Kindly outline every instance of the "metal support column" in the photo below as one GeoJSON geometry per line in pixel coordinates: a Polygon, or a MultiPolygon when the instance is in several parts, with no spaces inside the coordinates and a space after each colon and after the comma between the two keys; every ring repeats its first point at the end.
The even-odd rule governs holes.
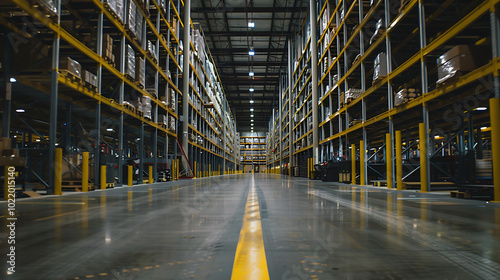
{"type": "MultiPolygon", "coordinates": [[[[188,151],[188,136],[189,130],[188,123],[189,119],[188,115],[189,111],[189,82],[190,64],[189,66],[190,58],[190,16],[191,0],[184,0],[184,17],[183,22],[184,26],[183,41],[183,95],[182,94],[183,100],[182,105],[183,109],[182,116],[183,125],[182,130],[182,147],[184,151],[188,151]]],[[[182,156],[184,165],[187,171],[187,159],[182,156]]]]}
{"type": "Polygon", "coordinates": [[[387,187],[388,189],[392,189],[394,185],[393,182],[393,168],[394,164],[393,155],[393,151],[392,138],[390,133],[386,133],[386,156],[387,176],[387,187]]]}
{"type": "Polygon", "coordinates": [[[352,183],[350,184],[355,185],[356,183],[356,146],[355,144],[351,144],[351,179],[352,183]]]}
{"type": "MultiPolygon", "coordinates": [[[[96,106],[95,119],[95,141],[94,164],[94,173],[95,171],[94,181],[95,183],[102,182],[102,180],[99,180],[100,168],[100,153],[101,123],[101,108],[102,106],[99,100],[96,106]]],[[[104,13],[100,12],[98,17],[97,40],[97,53],[99,56],[102,55],[103,31],[103,14],[104,13]]],[[[102,66],[99,62],[97,70],[97,92],[102,93],[102,66]]]]}
{"type": "MultiPolygon", "coordinates": [[[[58,75],[60,44],[60,38],[59,34],[55,34],[53,43],[52,56],[51,86],[50,103],[50,111],[49,134],[49,185],[47,189],[47,194],[54,194],[55,178],[55,174],[56,170],[55,165],[55,156],[57,140],[57,125],[58,103],[58,75]]],[[[56,0],[55,2],[57,10],[57,23],[60,24],[61,12],[61,5],[60,0],[56,0]]]]}
{"type": "MultiPolygon", "coordinates": [[[[125,158],[127,155],[124,148],[124,116],[125,118],[124,112],[120,112],[118,132],[118,176],[120,185],[125,182],[125,175],[123,174],[124,162],[125,158]]],[[[126,43],[124,34],[122,34],[120,46],[120,55],[119,59],[120,61],[119,66],[120,64],[120,72],[123,73],[125,72],[125,53],[126,43]]],[[[123,104],[124,100],[124,81],[121,81],[119,88],[119,104],[123,104]]]]}
{"type": "MultiPolygon", "coordinates": [[[[428,107],[423,103],[423,123],[421,123],[419,127],[420,135],[420,159],[421,167],[420,165],[421,181],[421,187],[422,191],[430,191],[430,172],[429,149],[428,143],[429,135],[429,114],[428,107]],[[422,141],[426,141],[423,144],[422,141]]],[[[420,48],[422,49],[426,47],[425,13],[424,4],[420,0],[418,5],[419,21],[419,26],[420,48]]],[[[422,57],[421,62],[421,78],[422,94],[424,95],[428,92],[427,67],[425,60],[422,57]]]]}
{"type": "Polygon", "coordinates": [[[144,131],[145,124],[143,123],[141,123],[140,130],[140,140],[138,149],[139,155],[139,169],[138,184],[143,184],[144,168],[144,161],[145,157],[144,152],[145,136],[144,131]]]}
{"type": "Polygon", "coordinates": [[[312,99],[312,107],[313,129],[313,164],[319,163],[319,150],[318,152],[319,141],[318,126],[319,128],[318,117],[318,56],[317,43],[317,25],[316,4],[316,0],[310,0],[310,6],[309,4],[310,14],[311,40],[311,67],[312,99]]]}
{"type": "MultiPolygon", "coordinates": [[[[366,148],[364,140],[361,140],[360,143],[360,171],[366,170],[366,164],[365,160],[366,148]]],[[[360,185],[366,185],[366,174],[368,173],[362,172],[360,172],[360,185]]]]}

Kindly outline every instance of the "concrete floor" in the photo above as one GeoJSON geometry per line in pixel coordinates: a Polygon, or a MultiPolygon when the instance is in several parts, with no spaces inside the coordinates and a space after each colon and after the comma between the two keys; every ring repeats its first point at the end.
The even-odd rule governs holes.
{"type": "MultiPolygon", "coordinates": [[[[244,238],[240,238],[244,217],[255,214],[248,210],[255,206],[259,215],[250,217],[251,223],[260,221],[265,254],[253,256],[266,264],[271,279],[500,279],[500,205],[479,201],[452,199],[449,195],[425,194],[408,191],[399,192],[373,187],[356,187],[269,174],[241,174],[98,191],[17,201],[16,254],[16,273],[6,276],[7,204],[0,204],[3,223],[0,238],[2,279],[56,280],[63,279],[104,279],[121,280],[144,279],[245,279],[233,270],[237,248],[244,238]]],[[[253,226],[248,235],[257,232],[253,226]]],[[[255,276],[246,279],[265,279],[255,276]]],[[[248,259],[239,259],[240,265],[248,259]]]]}

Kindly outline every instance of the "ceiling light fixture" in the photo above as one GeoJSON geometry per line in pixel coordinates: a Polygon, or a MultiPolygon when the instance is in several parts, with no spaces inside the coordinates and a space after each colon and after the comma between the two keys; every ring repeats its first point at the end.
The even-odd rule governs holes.
{"type": "Polygon", "coordinates": [[[250,108],[250,111],[253,112],[254,110],[254,108],[250,108]]]}
{"type": "Polygon", "coordinates": [[[25,113],[25,110],[23,109],[16,109],[16,112],[19,113],[25,113]]]}
{"type": "Polygon", "coordinates": [[[18,81],[13,77],[11,77],[10,80],[11,83],[15,83],[18,81]]]}
{"type": "Polygon", "coordinates": [[[252,104],[254,103],[254,100],[252,100],[248,101],[252,104]]]}
{"type": "Polygon", "coordinates": [[[253,118],[252,120],[251,118],[251,122],[254,122],[253,118]]]}
{"type": "Polygon", "coordinates": [[[250,71],[249,74],[250,77],[254,77],[254,72],[252,71],[250,71]]]}
{"type": "Polygon", "coordinates": [[[487,110],[487,107],[477,107],[476,110],[479,111],[483,111],[487,110]]]}
{"type": "Polygon", "coordinates": [[[253,113],[252,115],[251,113],[250,117],[254,117],[253,113]]]}
{"type": "Polygon", "coordinates": [[[108,133],[109,132],[112,132],[114,130],[111,128],[107,128],[108,133]]]}
{"type": "Polygon", "coordinates": [[[255,26],[255,22],[251,21],[252,22],[248,22],[248,27],[250,28],[254,28],[255,26]]]}
{"type": "Polygon", "coordinates": [[[254,56],[255,55],[255,51],[253,47],[251,49],[250,47],[249,53],[248,51],[249,56],[254,56]]]}
{"type": "Polygon", "coordinates": [[[249,88],[250,93],[251,92],[254,92],[254,88],[249,88]]]}

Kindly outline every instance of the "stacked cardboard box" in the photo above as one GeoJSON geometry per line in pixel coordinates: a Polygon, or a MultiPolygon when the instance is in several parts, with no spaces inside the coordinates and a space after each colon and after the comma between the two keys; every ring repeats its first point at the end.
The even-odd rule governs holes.
{"type": "Polygon", "coordinates": [[[113,39],[110,35],[106,33],[103,37],[103,48],[102,50],[103,54],[103,58],[113,64],[115,63],[115,57],[113,53],[113,39]]]}
{"type": "Polygon", "coordinates": [[[139,84],[143,89],[145,86],[145,68],[146,66],[145,59],[139,57],[135,57],[135,81],[139,83],[139,84]]]}
{"type": "Polygon", "coordinates": [[[169,126],[168,128],[174,132],[176,131],[175,126],[175,118],[171,116],[169,116],[169,126]]]}
{"type": "Polygon", "coordinates": [[[135,53],[133,48],[129,45],[128,44],[126,49],[125,68],[125,74],[129,76],[129,78],[134,79],[135,79],[136,75],[135,70],[135,62],[136,64],[135,57],[135,53]]]}
{"type": "Polygon", "coordinates": [[[345,104],[348,104],[357,98],[359,98],[360,97],[362,93],[361,89],[357,89],[351,88],[352,89],[348,89],[345,94],[345,104]]]}
{"type": "Polygon", "coordinates": [[[175,93],[174,89],[170,89],[170,91],[169,104],[168,104],[171,109],[175,111],[176,106],[175,106],[176,104],[175,93]]]}
{"type": "Polygon", "coordinates": [[[383,34],[385,30],[382,18],[380,19],[379,19],[375,27],[375,31],[373,35],[370,39],[370,45],[374,42],[383,34]]]}
{"type": "Polygon", "coordinates": [[[143,112],[143,108],[140,96],[137,100],[131,102],[134,107],[135,107],[137,111],[139,111],[143,112]]]}
{"type": "Polygon", "coordinates": [[[122,23],[126,22],[124,20],[125,13],[124,12],[124,1],[122,0],[104,0],[105,5],[111,13],[115,15],[120,22],[122,23]]]}
{"type": "Polygon", "coordinates": [[[386,53],[382,52],[377,55],[377,56],[374,61],[374,68],[373,81],[377,81],[377,80],[385,78],[387,74],[387,58],[386,53]]]}
{"type": "Polygon", "coordinates": [[[81,80],[82,76],[81,70],[82,72],[81,66],[77,61],[72,59],[69,57],[62,57],[60,60],[60,69],[68,72],[76,77],[80,78],[81,80]]]}
{"type": "Polygon", "coordinates": [[[457,45],[449,51],[442,55],[437,59],[438,75],[438,79],[437,84],[441,84],[450,79],[451,78],[460,76],[461,73],[474,70],[477,68],[473,55],[472,50],[469,46],[465,45],[457,45]]]}
{"type": "Polygon", "coordinates": [[[173,17],[172,18],[172,19],[170,23],[170,27],[171,27],[173,33],[176,34],[177,34],[178,25],[178,21],[177,18],[173,17]]]}
{"type": "Polygon", "coordinates": [[[86,84],[92,88],[96,89],[98,85],[97,82],[97,76],[90,72],[91,71],[85,70],[84,71],[84,80],[86,84]]]}
{"type": "Polygon", "coordinates": [[[148,40],[147,46],[148,50],[148,51],[157,62],[158,60],[156,52],[156,45],[152,43],[152,42],[148,40]]]}
{"type": "Polygon", "coordinates": [[[417,98],[421,96],[420,90],[419,89],[411,88],[403,88],[395,94],[394,99],[394,105],[397,106],[408,102],[417,98]]]}
{"type": "Polygon", "coordinates": [[[37,0],[38,4],[40,5],[53,16],[57,15],[57,8],[54,0],[37,0]]]}
{"type": "Polygon", "coordinates": [[[168,120],[167,115],[162,114],[157,117],[159,118],[158,121],[160,123],[162,123],[166,125],[168,124],[168,120]]]}

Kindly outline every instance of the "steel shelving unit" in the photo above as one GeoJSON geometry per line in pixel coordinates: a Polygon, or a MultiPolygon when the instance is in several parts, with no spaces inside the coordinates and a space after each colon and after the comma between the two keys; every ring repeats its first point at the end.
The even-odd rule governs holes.
{"type": "MultiPolygon", "coordinates": [[[[488,189],[499,188],[500,178],[492,176],[499,167],[498,157],[498,103],[499,94],[498,73],[498,1],[400,1],[384,0],[376,1],[311,1],[308,30],[304,25],[303,34],[308,34],[306,30],[317,31],[313,36],[299,36],[293,41],[290,53],[293,63],[291,74],[291,92],[294,116],[293,122],[294,144],[293,157],[290,162],[293,169],[305,166],[303,158],[313,158],[306,163],[310,171],[313,164],[330,160],[339,161],[354,159],[361,162],[350,179],[354,183],[367,184],[371,181],[384,181],[389,188],[403,189],[415,186],[424,191],[451,186],[473,192],[475,188],[488,189]],[[450,65],[458,71],[446,72],[445,66],[455,62],[453,54],[467,55],[472,62],[468,64],[450,65]],[[311,39],[317,50],[311,58],[311,39]],[[318,140],[318,154],[315,153],[315,135],[318,140]],[[317,102],[314,98],[313,88],[317,90],[317,102]],[[317,63],[310,62],[317,57],[317,63]]],[[[500,199],[500,191],[495,189],[495,200],[500,199]]],[[[300,170],[297,176],[305,176],[300,170]]]]}

